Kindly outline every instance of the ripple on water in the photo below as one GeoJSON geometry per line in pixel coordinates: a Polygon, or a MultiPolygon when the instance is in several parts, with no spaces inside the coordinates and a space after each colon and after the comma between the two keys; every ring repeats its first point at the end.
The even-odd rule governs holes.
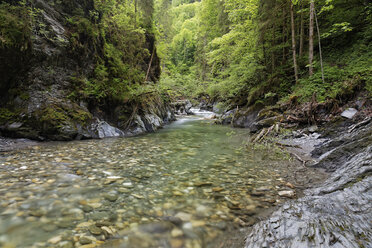
{"type": "Polygon", "coordinates": [[[190,117],[177,122],[158,132],[137,137],[82,141],[63,143],[48,143],[25,150],[3,153],[0,158],[0,245],[8,247],[77,247],[81,245],[109,247],[151,247],[157,245],[163,247],[212,247],[211,242],[228,230],[251,225],[255,222],[258,214],[268,208],[279,203],[285,198],[279,196],[278,191],[291,190],[288,185],[301,185],[302,179],[288,176],[296,167],[292,162],[276,159],[267,151],[258,151],[246,149],[242,144],[248,137],[247,131],[228,127],[211,125],[209,121],[190,117]]]}

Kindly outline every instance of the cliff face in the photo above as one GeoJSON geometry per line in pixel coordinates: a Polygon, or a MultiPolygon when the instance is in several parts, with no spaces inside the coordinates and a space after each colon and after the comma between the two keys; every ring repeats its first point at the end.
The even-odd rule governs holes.
{"type": "Polygon", "coordinates": [[[0,134],[13,137],[23,137],[41,140],[45,139],[62,140],[130,135],[152,130],[173,118],[170,108],[158,94],[152,92],[132,93],[137,86],[142,85],[151,60],[148,79],[153,81],[146,84],[154,84],[160,75],[159,61],[154,48],[154,34],[142,28],[142,34],[128,29],[126,34],[120,34],[119,24],[105,18],[105,12],[91,0],[60,1],[56,0],[34,0],[32,1],[6,1],[0,4],[0,75],[0,134]],[[124,36],[133,38],[122,42],[124,36]]]}

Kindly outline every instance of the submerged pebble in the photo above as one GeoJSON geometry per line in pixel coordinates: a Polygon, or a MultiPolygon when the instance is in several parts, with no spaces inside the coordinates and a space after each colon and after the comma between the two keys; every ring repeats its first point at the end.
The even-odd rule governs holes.
{"type": "MultiPolygon", "coordinates": [[[[208,122],[190,119],[178,124],[176,123],[156,133],[130,138],[81,141],[65,143],[47,143],[33,149],[13,151],[0,154],[0,246],[7,243],[12,244],[16,247],[60,247],[64,248],[77,247],[95,247],[107,243],[107,247],[120,247],[121,243],[140,248],[147,244],[160,246],[165,243],[175,247],[204,247],[215,239],[216,235],[230,235],[225,231],[253,224],[256,219],[252,218],[263,209],[276,204],[281,197],[295,197],[294,186],[300,186],[306,183],[298,174],[291,177],[298,168],[294,163],[271,157],[261,160],[269,151],[250,151],[242,145],[247,139],[249,131],[237,129],[234,135],[225,135],[232,130],[228,127],[207,125],[208,122]],[[127,237],[118,240],[112,237],[127,237]]],[[[305,174],[309,175],[313,173],[309,168],[305,174]]]]}

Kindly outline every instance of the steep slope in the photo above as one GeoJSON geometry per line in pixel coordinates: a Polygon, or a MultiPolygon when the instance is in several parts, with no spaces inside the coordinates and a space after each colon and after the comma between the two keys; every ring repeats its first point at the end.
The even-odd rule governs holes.
{"type": "Polygon", "coordinates": [[[6,1],[0,4],[0,75],[0,134],[13,137],[24,137],[41,140],[45,139],[63,140],[131,135],[146,131],[151,131],[173,118],[171,111],[160,95],[155,89],[154,85],[160,74],[159,63],[154,43],[154,37],[150,27],[145,26],[145,21],[140,22],[138,17],[122,11],[131,3],[112,1],[108,3],[91,0],[63,1],[50,0],[34,0],[30,1],[6,1]],[[143,88],[148,90],[137,90],[143,88]]]}

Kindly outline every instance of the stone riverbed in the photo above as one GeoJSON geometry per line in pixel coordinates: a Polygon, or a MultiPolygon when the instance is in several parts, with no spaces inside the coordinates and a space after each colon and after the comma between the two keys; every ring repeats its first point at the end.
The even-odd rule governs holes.
{"type": "Polygon", "coordinates": [[[196,116],[182,118],[158,132],[130,138],[113,138],[98,140],[41,143],[30,147],[0,152],[0,247],[57,247],[64,248],[79,247],[83,248],[100,247],[184,247],[188,248],[207,247],[217,247],[216,242],[224,242],[230,235],[256,223],[264,213],[288,199],[301,195],[302,189],[312,185],[319,172],[314,169],[306,168],[291,159],[280,150],[254,149],[244,146],[250,137],[247,130],[214,125],[208,120],[196,116]]]}

